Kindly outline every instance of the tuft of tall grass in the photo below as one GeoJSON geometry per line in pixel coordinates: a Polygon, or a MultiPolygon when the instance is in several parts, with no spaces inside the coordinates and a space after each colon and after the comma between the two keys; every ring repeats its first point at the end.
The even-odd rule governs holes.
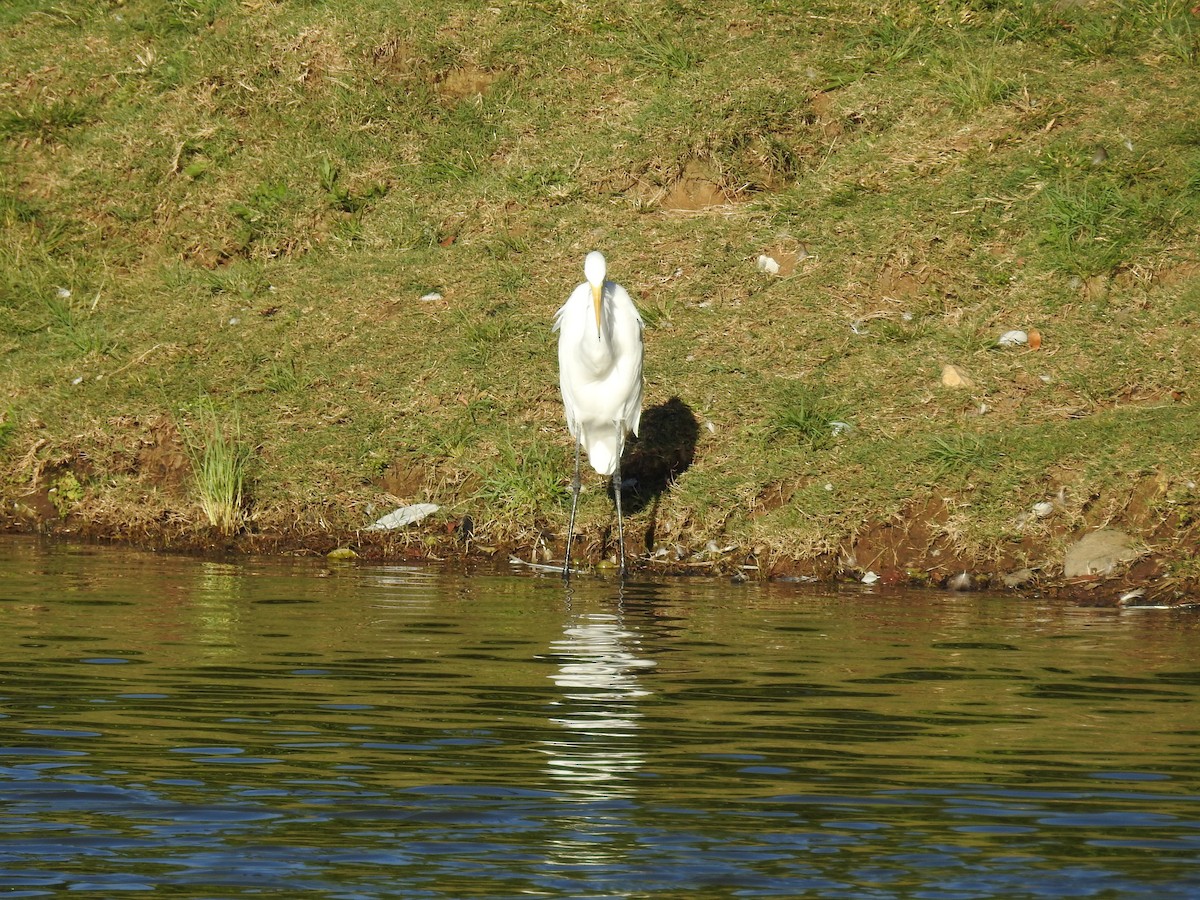
{"type": "Polygon", "coordinates": [[[1008,64],[999,58],[998,45],[994,44],[988,52],[980,53],[975,49],[964,45],[954,59],[949,61],[942,76],[943,84],[955,107],[962,114],[976,113],[1017,93],[1020,82],[1011,76],[1008,64]]]}
{"type": "Polygon", "coordinates": [[[838,421],[839,413],[824,396],[804,386],[789,385],[781,393],[771,414],[769,436],[775,439],[791,440],[814,449],[827,445],[832,438],[846,428],[845,423],[838,421]]]}
{"type": "Polygon", "coordinates": [[[632,56],[648,67],[665,73],[671,76],[679,75],[698,65],[701,58],[690,46],[686,38],[674,35],[665,30],[656,32],[644,25],[639,25],[636,30],[636,36],[631,40],[629,49],[632,56]]]}
{"type": "Polygon", "coordinates": [[[72,291],[60,287],[44,297],[45,308],[48,315],[47,329],[62,336],[81,353],[106,353],[112,348],[112,341],[104,328],[93,316],[99,297],[98,293],[91,306],[85,309],[73,299],[72,291]]]}
{"type": "Polygon", "coordinates": [[[954,475],[964,477],[974,469],[987,467],[995,464],[1000,454],[998,450],[978,435],[967,433],[957,433],[942,435],[933,435],[930,440],[927,458],[934,468],[938,481],[954,475]]]}
{"type": "Polygon", "coordinates": [[[235,417],[232,424],[223,424],[211,408],[203,411],[201,425],[203,431],[201,447],[190,446],[196,488],[201,507],[210,524],[224,535],[232,535],[241,529],[245,523],[247,470],[253,451],[241,438],[240,424],[235,417]]]}

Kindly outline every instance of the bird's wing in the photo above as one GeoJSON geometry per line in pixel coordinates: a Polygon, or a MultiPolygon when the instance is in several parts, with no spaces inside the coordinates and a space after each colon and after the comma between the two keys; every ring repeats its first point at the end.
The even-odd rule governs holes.
{"type": "Polygon", "coordinates": [[[622,412],[622,419],[628,429],[636,435],[639,429],[643,395],[644,322],[628,293],[618,286],[614,294],[614,301],[621,309],[621,314],[618,318],[624,325],[617,337],[620,344],[618,355],[618,365],[621,370],[621,384],[628,386],[622,412]]]}

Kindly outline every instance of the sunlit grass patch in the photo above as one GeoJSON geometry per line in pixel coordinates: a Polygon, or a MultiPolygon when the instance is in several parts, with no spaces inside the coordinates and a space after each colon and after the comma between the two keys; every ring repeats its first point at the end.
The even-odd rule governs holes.
{"type": "MultiPolygon", "coordinates": [[[[942,490],[962,505],[963,533],[999,534],[1019,487],[1068,464],[1097,412],[1134,398],[1191,397],[1200,186],[1200,75],[1187,49],[1195,17],[1177,0],[1131,0],[1121,6],[961,0],[804,10],[792,4],[720,0],[712,5],[508,3],[475,9],[392,0],[263,5],[230,0],[49,6],[24,1],[0,14],[3,63],[0,138],[0,409],[13,409],[1,453],[4,498],[27,490],[18,462],[31,452],[91,460],[85,502],[71,516],[92,516],[116,481],[155,486],[139,447],[107,455],[77,435],[183,409],[193,428],[198,486],[208,444],[226,529],[245,531],[247,453],[237,422],[269,451],[270,466],[254,467],[254,523],[358,521],[357,504],[381,491],[381,466],[409,459],[424,498],[466,514],[498,540],[559,521],[571,473],[550,325],[589,249],[602,248],[646,318],[646,406],[677,396],[700,423],[689,467],[660,497],[655,522],[680,541],[832,547],[870,518],[895,515],[914,492],[942,490]],[[1004,330],[1039,329],[1042,349],[994,347],[1004,330]],[[976,386],[951,392],[937,380],[943,364],[962,366],[976,386]],[[779,276],[755,269],[760,253],[788,257],[779,276]],[[197,390],[212,398],[211,420],[192,412],[197,390]],[[690,178],[707,193],[665,201],[690,178]]],[[[1132,414],[1085,471],[1095,493],[1120,489],[1162,434],[1132,414]]],[[[1196,471],[1196,451],[1177,436],[1158,455],[1172,469],[1196,471]]],[[[613,511],[597,477],[580,510],[594,525],[613,511]]]]}
{"type": "Polygon", "coordinates": [[[493,454],[472,459],[469,464],[479,482],[477,498],[502,513],[507,527],[517,531],[529,531],[542,524],[546,516],[560,509],[570,497],[569,486],[572,469],[560,447],[540,436],[533,442],[515,439],[513,433],[507,432],[498,443],[493,454]]]}

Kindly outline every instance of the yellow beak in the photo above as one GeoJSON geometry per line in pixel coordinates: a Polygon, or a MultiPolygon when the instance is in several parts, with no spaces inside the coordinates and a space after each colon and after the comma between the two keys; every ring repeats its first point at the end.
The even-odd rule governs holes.
{"type": "Polygon", "coordinates": [[[598,335],[601,333],[602,307],[602,285],[596,285],[591,285],[598,335]]]}

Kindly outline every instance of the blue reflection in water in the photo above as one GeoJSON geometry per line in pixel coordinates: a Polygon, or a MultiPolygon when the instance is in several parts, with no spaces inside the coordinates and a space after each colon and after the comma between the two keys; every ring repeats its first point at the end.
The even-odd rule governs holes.
{"type": "Polygon", "coordinates": [[[557,580],[476,576],[401,567],[317,570],[304,563],[194,561],[74,548],[0,544],[0,608],[10,635],[0,673],[0,887],[10,896],[140,891],[206,897],[322,892],[338,897],[711,897],[756,896],[853,898],[1200,897],[1197,622],[1025,605],[1008,598],[813,594],[782,586],[687,581],[616,587],[581,579],[565,597],[557,580]]]}

